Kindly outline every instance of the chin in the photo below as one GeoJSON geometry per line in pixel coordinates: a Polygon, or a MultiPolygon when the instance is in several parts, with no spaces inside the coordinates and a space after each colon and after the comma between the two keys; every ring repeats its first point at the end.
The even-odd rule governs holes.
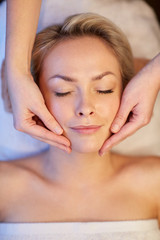
{"type": "Polygon", "coordinates": [[[79,135],[79,136],[66,131],[64,132],[64,136],[68,138],[69,139],[71,143],[71,147],[73,151],[80,153],[94,153],[98,152],[106,140],[111,136],[111,133],[108,128],[104,129],[101,132],[89,135],[79,135]]]}
{"type": "Polygon", "coordinates": [[[86,154],[84,153],[95,153],[99,151],[103,144],[106,139],[107,138],[103,138],[99,139],[95,139],[89,140],[85,139],[81,140],[77,139],[73,141],[71,141],[72,150],[76,152],[82,153],[86,154]]]}
{"type": "Polygon", "coordinates": [[[78,153],[85,153],[83,154],[88,153],[98,152],[100,148],[99,148],[93,144],[91,145],[93,146],[89,145],[88,146],[85,144],[73,144],[72,146],[72,150],[78,153]]]}

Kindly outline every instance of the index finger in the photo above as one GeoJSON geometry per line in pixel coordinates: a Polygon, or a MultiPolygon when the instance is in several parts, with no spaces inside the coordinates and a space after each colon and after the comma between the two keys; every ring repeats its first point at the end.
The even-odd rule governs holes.
{"type": "Polygon", "coordinates": [[[102,155],[107,151],[117,144],[118,143],[126,138],[131,135],[138,130],[141,126],[138,122],[138,124],[135,122],[127,122],[120,130],[118,133],[113,134],[110,138],[106,140],[99,151],[99,154],[102,155]]]}
{"type": "Polygon", "coordinates": [[[23,131],[30,135],[34,137],[35,138],[40,138],[44,140],[53,142],[54,144],[54,142],[59,144],[63,144],[67,146],[70,146],[70,142],[67,138],[63,136],[57,135],[51,131],[42,126],[38,125],[35,124],[35,125],[30,126],[22,130],[25,130],[23,131]]]}

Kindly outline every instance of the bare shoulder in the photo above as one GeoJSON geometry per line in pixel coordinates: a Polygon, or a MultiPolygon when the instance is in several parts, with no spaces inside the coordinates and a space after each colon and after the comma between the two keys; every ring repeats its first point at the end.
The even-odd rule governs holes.
{"type": "Polygon", "coordinates": [[[120,164],[119,164],[121,168],[128,171],[128,170],[135,171],[143,171],[143,173],[152,173],[156,171],[156,172],[160,171],[160,157],[158,156],[131,156],[115,154],[114,152],[114,158],[120,162],[120,164]]]}
{"type": "Polygon", "coordinates": [[[34,175],[38,174],[39,170],[40,172],[41,161],[43,157],[43,153],[38,155],[26,158],[9,161],[0,161],[0,190],[4,189],[6,185],[2,183],[6,182],[4,183],[9,183],[13,185],[21,185],[31,174],[34,175]],[[19,181],[20,179],[24,181],[19,181]]]}
{"type": "Polygon", "coordinates": [[[128,163],[126,167],[127,176],[127,180],[129,179],[128,183],[130,188],[136,193],[136,196],[141,196],[141,199],[143,199],[145,204],[149,206],[150,206],[151,212],[151,216],[155,216],[152,218],[158,218],[160,222],[160,157],[152,156],[148,156],[146,157],[131,157],[128,159],[128,163]]]}
{"type": "Polygon", "coordinates": [[[142,171],[144,176],[148,176],[149,178],[149,176],[153,177],[153,174],[156,178],[157,175],[160,176],[160,157],[156,156],[145,156],[143,157],[132,157],[131,160],[131,165],[133,165],[134,169],[138,171],[139,169],[140,173],[142,171]]]}
{"type": "Polygon", "coordinates": [[[17,164],[17,162],[13,160],[14,161],[4,161],[0,162],[0,209],[6,204],[9,199],[13,199],[13,195],[15,195],[21,190],[25,180],[26,180],[27,175],[27,171],[21,165],[17,164]]]}
{"type": "Polygon", "coordinates": [[[14,161],[1,161],[0,164],[0,191],[4,191],[2,190],[7,188],[5,187],[10,185],[8,185],[10,182],[13,183],[15,179],[19,178],[19,173],[22,171],[18,171],[19,168],[18,167],[15,163],[14,161]]]}
{"type": "Polygon", "coordinates": [[[152,156],[144,159],[144,162],[142,162],[142,167],[140,167],[144,169],[144,179],[146,183],[144,187],[145,194],[146,193],[148,193],[150,199],[152,199],[155,205],[155,208],[156,216],[159,220],[160,223],[160,157],[152,157],[152,156]]]}
{"type": "Polygon", "coordinates": [[[160,189],[160,157],[154,156],[147,156],[141,157],[143,156],[137,157],[132,156],[130,157],[126,157],[126,163],[123,168],[124,168],[125,173],[127,176],[132,182],[136,189],[138,189],[138,188],[145,193],[145,191],[147,195],[149,192],[156,195],[158,190],[159,194],[160,197],[160,191],[157,189],[160,189]]]}
{"type": "Polygon", "coordinates": [[[44,153],[37,154],[33,156],[19,159],[8,161],[0,161],[0,177],[4,177],[6,179],[8,175],[9,179],[11,179],[11,175],[12,176],[14,180],[14,176],[17,178],[21,176],[26,176],[23,174],[31,173],[35,172],[36,175],[36,171],[37,169],[37,174],[39,170],[42,162],[45,157],[46,152],[42,152],[44,153]]]}
{"type": "Polygon", "coordinates": [[[14,202],[18,201],[22,195],[25,190],[26,192],[28,188],[29,189],[30,182],[33,177],[36,176],[36,171],[35,171],[38,158],[37,157],[33,157],[31,158],[21,159],[9,161],[0,161],[0,221],[3,221],[3,217],[5,210],[9,208],[14,202]]]}
{"type": "Polygon", "coordinates": [[[160,157],[152,156],[148,156],[150,157],[146,157],[142,158],[142,162],[140,167],[141,171],[143,171],[145,179],[147,180],[148,178],[148,181],[152,187],[154,192],[157,194],[157,192],[160,198],[160,190],[159,192],[160,186],[160,157]]]}
{"type": "Polygon", "coordinates": [[[140,186],[145,188],[146,190],[146,184],[149,184],[147,185],[152,187],[151,188],[159,184],[159,188],[160,186],[160,157],[156,156],[132,156],[118,155],[116,155],[115,162],[119,162],[119,164],[118,168],[125,178],[129,180],[134,184],[137,185],[136,187],[140,186]]]}
{"type": "Polygon", "coordinates": [[[6,209],[11,205],[9,203],[15,199],[15,195],[17,195],[17,190],[20,189],[20,186],[22,182],[19,175],[20,171],[17,171],[17,167],[15,166],[13,162],[7,161],[6,162],[2,161],[0,163],[0,221],[4,222],[3,221],[3,220],[5,217],[5,213],[6,209]]]}
{"type": "Polygon", "coordinates": [[[159,177],[160,177],[160,157],[154,156],[132,156],[130,158],[129,156],[127,167],[134,173],[132,174],[136,174],[137,177],[150,179],[151,178],[154,176],[154,180],[156,176],[159,177]]]}

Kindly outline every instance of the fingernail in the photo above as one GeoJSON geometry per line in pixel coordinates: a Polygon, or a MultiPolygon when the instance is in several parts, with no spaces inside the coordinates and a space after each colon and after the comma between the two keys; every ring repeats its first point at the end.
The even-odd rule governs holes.
{"type": "Polygon", "coordinates": [[[103,157],[105,153],[100,151],[99,154],[102,158],[103,157]]]}
{"type": "Polygon", "coordinates": [[[119,130],[119,126],[120,125],[117,124],[113,125],[111,129],[113,132],[117,132],[119,130]]]}
{"type": "Polygon", "coordinates": [[[54,130],[55,133],[59,135],[63,133],[63,131],[60,127],[56,127],[54,130]]]}
{"type": "Polygon", "coordinates": [[[70,154],[71,153],[71,149],[69,147],[68,149],[67,147],[66,152],[70,154]]]}

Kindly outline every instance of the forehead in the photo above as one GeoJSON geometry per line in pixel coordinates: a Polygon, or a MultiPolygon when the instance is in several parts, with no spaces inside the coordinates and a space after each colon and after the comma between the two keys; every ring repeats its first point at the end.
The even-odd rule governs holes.
{"type": "Polygon", "coordinates": [[[83,37],[78,37],[71,39],[66,39],[55,45],[44,60],[43,65],[43,73],[45,70],[45,74],[55,73],[59,73],[64,72],[62,73],[69,75],[72,71],[72,74],[79,74],[81,71],[85,74],[93,73],[97,71],[112,71],[119,75],[120,73],[120,66],[118,61],[113,51],[110,46],[101,39],[97,37],[89,36],[83,37]]]}

